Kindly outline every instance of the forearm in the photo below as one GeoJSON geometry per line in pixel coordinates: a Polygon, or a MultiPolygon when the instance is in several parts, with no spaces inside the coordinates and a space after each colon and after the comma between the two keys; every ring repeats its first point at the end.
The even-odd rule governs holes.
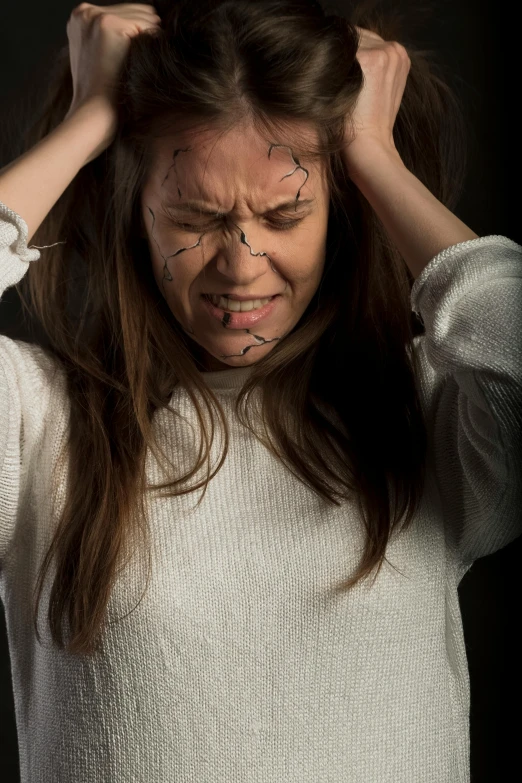
{"type": "Polygon", "coordinates": [[[0,170],[0,200],[24,219],[28,227],[28,243],[51,209],[82,167],[94,157],[97,150],[110,131],[109,115],[101,106],[99,112],[96,105],[92,104],[79,109],[30,149],[0,170]]]}
{"type": "Polygon", "coordinates": [[[414,278],[418,276],[431,259],[441,251],[453,245],[479,237],[473,231],[450,211],[408,170],[395,150],[364,142],[366,146],[359,146],[356,165],[352,162],[347,166],[350,177],[370,204],[382,223],[388,235],[406,262],[414,278]]]}

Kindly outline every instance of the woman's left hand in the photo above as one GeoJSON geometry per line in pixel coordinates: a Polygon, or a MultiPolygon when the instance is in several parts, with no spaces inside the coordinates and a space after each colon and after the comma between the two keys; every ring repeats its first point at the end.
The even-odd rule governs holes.
{"type": "Polygon", "coordinates": [[[353,127],[347,123],[346,134],[347,143],[344,153],[344,159],[348,166],[357,162],[360,155],[368,149],[368,144],[373,145],[378,144],[388,149],[396,150],[393,138],[393,129],[404,91],[411,64],[407,51],[404,46],[395,41],[386,41],[377,34],[364,28],[356,27],[361,37],[357,57],[364,75],[364,84],[358,98],[353,116],[353,127]],[[353,139],[354,130],[356,134],[353,139]]]}

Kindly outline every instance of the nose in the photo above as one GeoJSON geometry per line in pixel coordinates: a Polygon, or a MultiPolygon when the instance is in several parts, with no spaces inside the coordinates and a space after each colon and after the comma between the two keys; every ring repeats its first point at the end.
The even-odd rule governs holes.
{"type": "Polygon", "coordinates": [[[230,222],[229,226],[223,236],[226,237],[223,249],[218,256],[217,265],[218,271],[238,288],[242,287],[247,288],[252,281],[257,279],[272,269],[272,259],[269,252],[262,247],[263,241],[263,231],[256,230],[253,226],[243,230],[240,224],[230,222]]]}

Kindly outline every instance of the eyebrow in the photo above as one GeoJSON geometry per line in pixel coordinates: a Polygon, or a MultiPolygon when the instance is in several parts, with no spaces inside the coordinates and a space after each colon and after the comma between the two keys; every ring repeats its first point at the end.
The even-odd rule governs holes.
{"type": "MultiPolygon", "coordinates": [[[[203,202],[196,200],[186,200],[182,202],[166,202],[162,205],[168,209],[178,212],[185,213],[213,215],[214,216],[218,215],[223,216],[227,214],[218,208],[211,208],[203,202]]],[[[313,204],[316,200],[312,198],[299,200],[292,199],[279,204],[270,208],[261,214],[262,216],[279,211],[292,208],[295,210],[297,204],[297,211],[313,204]]]]}

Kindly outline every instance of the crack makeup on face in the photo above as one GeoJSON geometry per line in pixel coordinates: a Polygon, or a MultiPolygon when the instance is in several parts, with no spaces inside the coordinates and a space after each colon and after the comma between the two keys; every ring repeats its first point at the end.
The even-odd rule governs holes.
{"type": "MultiPolygon", "coordinates": [[[[173,154],[173,162],[169,168],[160,186],[163,187],[165,182],[168,178],[170,173],[171,168],[175,168],[176,164],[176,159],[177,155],[181,152],[186,152],[191,151],[191,147],[176,149],[173,154]]],[[[177,188],[179,199],[182,195],[178,184],[177,188]]],[[[176,176],[177,178],[177,171],[176,176]]]]}
{"type": "MultiPolygon", "coordinates": [[[[193,245],[181,248],[168,256],[164,256],[154,233],[155,222],[156,218],[152,209],[147,205],[152,218],[151,235],[164,262],[162,283],[163,295],[166,300],[165,281],[173,283],[173,278],[167,263],[168,259],[175,257],[186,251],[201,245],[202,237],[208,232],[204,231],[193,245]]],[[[267,156],[270,160],[272,150],[279,147],[289,149],[294,169],[283,176],[279,181],[291,176],[301,169],[305,174],[305,180],[298,189],[295,200],[295,209],[296,213],[301,191],[308,179],[309,171],[303,167],[294,155],[290,146],[279,144],[270,144],[267,156]]],[[[243,356],[252,348],[282,339],[285,335],[268,338],[253,334],[247,327],[244,331],[255,339],[257,343],[252,343],[245,346],[240,353],[221,355],[221,359],[243,356]]],[[[237,224],[233,223],[240,232],[240,242],[248,247],[251,256],[266,256],[270,263],[271,269],[282,277],[273,266],[272,258],[264,250],[254,253],[247,239],[244,231],[237,224]]],[[[173,167],[176,173],[176,158],[179,153],[191,151],[192,147],[174,149],[173,162],[170,166],[161,184],[161,188],[169,177],[170,171],[173,167]]],[[[223,327],[227,328],[232,316],[230,312],[225,312],[221,321],[223,327]]],[[[195,336],[195,332],[181,324],[182,328],[191,336],[195,336]]],[[[177,184],[178,197],[182,199],[182,192],[177,184]]],[[[285,280],[285,292],[289,281],[285,280]]]]}

